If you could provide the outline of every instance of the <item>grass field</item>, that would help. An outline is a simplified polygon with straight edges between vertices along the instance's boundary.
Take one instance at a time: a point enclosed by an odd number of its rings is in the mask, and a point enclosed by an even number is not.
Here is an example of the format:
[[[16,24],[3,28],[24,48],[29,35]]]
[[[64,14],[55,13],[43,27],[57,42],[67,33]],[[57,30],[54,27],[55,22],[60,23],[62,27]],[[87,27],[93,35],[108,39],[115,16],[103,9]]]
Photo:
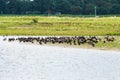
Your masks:
[[[84,36],[92,35],[96,36],[98,35],[102,36],[107,35],[120,35],[120,17],[109,17],[91,18],[73,17],[57,17],[53,16],[49,17],[41,16],[0,16],[0,35],[37,35],[54,36],[77,36],[86,35]],[[38,23],[33,23],[33,19],[39,20],[38,21]]]
[[[88,35],[95,36],[102,36],[109,35],[116,36],[116,38],[115,42],[111,43],[107,43],[103,44],[104,43],[100,42],[96,45],[97,48],[104,49],[115,49],[120,50],[120,17],[102,17],[98,18],[90,17],[86,17],[84,18],[79,16],[79,17],[61,17],[49,16],[51,17],[41,16],[0,16],[0,35],[31,35],[54,36],[90,36]],[[38,20],[38,23],[34,23],[33,20]],[[83,47],[85,46],[86,48],[85,44]]]

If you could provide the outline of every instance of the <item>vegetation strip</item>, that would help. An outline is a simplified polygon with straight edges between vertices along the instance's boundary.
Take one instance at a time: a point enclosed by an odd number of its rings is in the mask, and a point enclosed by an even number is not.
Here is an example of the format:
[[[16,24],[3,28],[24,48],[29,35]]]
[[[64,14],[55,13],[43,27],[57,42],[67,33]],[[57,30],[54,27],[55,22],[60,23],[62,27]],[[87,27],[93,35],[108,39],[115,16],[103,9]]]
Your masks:
[[[90,18],[74,17],[58,17],[52,16],[48,17],[38,16],[10,16],[4,17],[6,16],[0,16],[0,35],[34,35],[57,36],[89,36],[89,35],[94,36],[98,36],[115,35],[120,35],[120,17],[106,17],[94,18]]]
[[[95,48],[106,49],[120,49],[120,37],[114,36],[115,37],[111,36],[73,36],[69,37],[71,36],[65,37],[41,37],[37,36],[39,37],[24,37],[10,38],[4,37],[3,41],[13,42],[14,41],[19,41],[21,44],[21,42],[24,43],[30,43],[34,44],[38,43],[40,45],[46,45],[44,44],[48,45],[51,44],[55,45],[59,45],[74,46],[78,46],[76,47],[81,46],[85,46],[83,45],[89,46],[89,45],[94,48],[95,46]]]

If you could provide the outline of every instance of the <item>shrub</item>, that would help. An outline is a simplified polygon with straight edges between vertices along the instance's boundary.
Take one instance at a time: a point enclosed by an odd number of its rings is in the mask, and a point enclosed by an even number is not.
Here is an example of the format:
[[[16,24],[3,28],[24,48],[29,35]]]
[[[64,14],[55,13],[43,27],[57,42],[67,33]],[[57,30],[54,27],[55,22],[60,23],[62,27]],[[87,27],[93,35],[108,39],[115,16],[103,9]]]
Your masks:
[[[33,24],[34,23],[38,23],[38,19],[32,19]]]

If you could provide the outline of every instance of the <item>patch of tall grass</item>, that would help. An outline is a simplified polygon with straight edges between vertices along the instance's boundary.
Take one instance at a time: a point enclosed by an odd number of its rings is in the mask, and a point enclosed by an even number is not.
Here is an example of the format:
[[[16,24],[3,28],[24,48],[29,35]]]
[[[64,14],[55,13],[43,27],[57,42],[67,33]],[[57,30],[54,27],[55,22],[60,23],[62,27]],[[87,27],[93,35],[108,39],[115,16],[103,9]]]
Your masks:
[[[73,36],[80,35],[78,36],[83,35],[87,36],[90,35],[102,35],[100,36],[107,35],[120,35],[120,17],[107,17],[93,18],[89,17],[91,18],[73,17],[60,17],[52,16],[48,17],[42,16],[0,16],[0,35],[49,35],[53,36],[54,35],[63,36],[68,35]],[[33,23],[34,18],[35,19],[37,20],[37,23]]]

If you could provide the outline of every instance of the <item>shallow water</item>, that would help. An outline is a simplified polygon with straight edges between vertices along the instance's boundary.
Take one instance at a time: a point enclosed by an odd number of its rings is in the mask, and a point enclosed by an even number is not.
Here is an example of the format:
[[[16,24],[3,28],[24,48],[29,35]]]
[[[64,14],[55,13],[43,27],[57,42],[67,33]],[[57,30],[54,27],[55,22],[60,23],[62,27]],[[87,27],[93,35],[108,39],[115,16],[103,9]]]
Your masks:
[[[3,37],[0,37],[0,80],[120,80],[120,52],[110,51],[105,51],[89,49],[68,48],[56,47],[52,46],[32,45],[21,44],[18,42],[12,42],[10,43],[6,41],[4,42],[2,41]]]

